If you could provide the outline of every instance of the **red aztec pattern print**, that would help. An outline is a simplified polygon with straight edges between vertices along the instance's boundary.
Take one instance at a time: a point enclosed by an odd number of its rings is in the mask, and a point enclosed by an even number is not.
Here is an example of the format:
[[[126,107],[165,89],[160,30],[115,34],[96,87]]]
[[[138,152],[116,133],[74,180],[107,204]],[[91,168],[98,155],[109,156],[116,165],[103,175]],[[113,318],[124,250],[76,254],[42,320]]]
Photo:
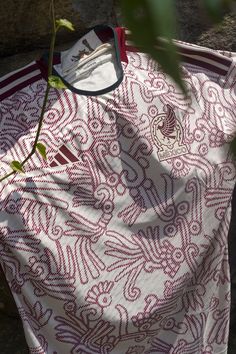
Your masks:
[[[49,104],[41,134],[41,141],[47,145],[49,164],[38,155],[28,161],[25,175],[16,174],[0,184],[0,262],[18,307],[31,354],[63,354],[67,353],[108,354],[204,354],[227,353],[230,300],[230,281],[227,242],[230,214],[230,203],[235,180],[235,168],[228,148],[236,129],[235,111],[236,99],[234,87],[236,69],[232,57],[226,75],[188,63],[182,64],[182,74],[189,91],[187,100],[154,60],[144,53],[127,50],[128,62],[123,62],[124,78],[120,85],[110,92],[99,96],[82,96],[69,90],[49,92]],[[47,81],[41,78],[0,101],[1,127],[1,172],[7,172],[7,161],[25,158],[31,150],[37,128],[38,117]]]

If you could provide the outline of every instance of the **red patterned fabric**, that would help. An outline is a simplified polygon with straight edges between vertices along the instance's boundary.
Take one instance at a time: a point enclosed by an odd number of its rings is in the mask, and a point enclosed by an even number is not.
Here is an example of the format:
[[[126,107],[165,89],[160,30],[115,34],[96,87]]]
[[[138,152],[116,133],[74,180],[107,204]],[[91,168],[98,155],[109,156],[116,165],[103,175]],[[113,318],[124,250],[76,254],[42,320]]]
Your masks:
[[[26,339],[32,354],[100,353],[123,354],[206,354],[227,353],[230,303],[230,280],[227,241],[231,207],[231,197],[235,180],[235,168],[229,148],[236,126],[235,63],[233,54],[214,51],[180,42],[176,42],[183,57],[181,68],[183,78],[188,88],[188,98],[184,97],[176,85],[147,54],[135,51],[127,36],[126,42],[120,39],[118,48],[122,51],[121,63],[124,75],[120,84],[109,92],[99,95],[79,94],[72,90],[51,90],[39,140],[47,146],[48,162],[36,154],[25,165],[26,175],[16,174],[0,183],[0,262],[17,305],[24,327]],[[39,61],[2,78],[0,110],[0,136],[1,176],[9,171],[8,163],[13,160],[23,160],[30,152],[34,141],[46,86],[42,71],[43,63]],[[124,36],[125,30],[119,29],[115,32]]]

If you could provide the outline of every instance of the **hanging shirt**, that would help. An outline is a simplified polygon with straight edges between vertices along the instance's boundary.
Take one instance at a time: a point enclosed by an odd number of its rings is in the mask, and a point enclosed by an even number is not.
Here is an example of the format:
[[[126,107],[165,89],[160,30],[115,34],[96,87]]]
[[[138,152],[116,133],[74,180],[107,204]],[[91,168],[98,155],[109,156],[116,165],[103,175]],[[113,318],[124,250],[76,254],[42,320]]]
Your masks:
[[[231,210],[231,196],[235,181],[235,167],[228,147],[236,128],[235,110],[236,106],[235,84],[236,70],[235,55],[175,41],[182,59],[181,71],[188,93],[186,98],[172,80],[149,55],[134,47],[126,30],[103,25],[92,28],[68,50],[54,55],[53,74],[61,77],[68,89],[62,90],[51,89],[39,139],[47,148],[47,162],[36,152],[24,166],[25,174],[14,174],[0,183],[0,262],[17,305],[24,327],[27,343],[32,354],[100,353],[105,354],[184,354],[226,354],[229,328],[230,286],[227,240]],[[3,77],[0,82],[0,171],[2,176],[11,171],[9,163],[14,160],[22,161],[29,155],[34,142],[47,82],[48,52],[41,59]]]

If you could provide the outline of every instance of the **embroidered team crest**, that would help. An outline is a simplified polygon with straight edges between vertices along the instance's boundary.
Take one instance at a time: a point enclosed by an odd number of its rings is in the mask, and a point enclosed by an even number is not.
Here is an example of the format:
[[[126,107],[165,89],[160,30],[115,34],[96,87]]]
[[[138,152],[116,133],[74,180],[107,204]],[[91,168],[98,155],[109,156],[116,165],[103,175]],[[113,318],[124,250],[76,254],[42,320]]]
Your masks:
[[[184,144],[183,139],[183,129],[174,112],[173,108],[169,105],[167,105],[167,113],[162,113],[153,119],[151,126],[153,138],[158,149],[158,156],[161,161],[188,153],[188,147]]]

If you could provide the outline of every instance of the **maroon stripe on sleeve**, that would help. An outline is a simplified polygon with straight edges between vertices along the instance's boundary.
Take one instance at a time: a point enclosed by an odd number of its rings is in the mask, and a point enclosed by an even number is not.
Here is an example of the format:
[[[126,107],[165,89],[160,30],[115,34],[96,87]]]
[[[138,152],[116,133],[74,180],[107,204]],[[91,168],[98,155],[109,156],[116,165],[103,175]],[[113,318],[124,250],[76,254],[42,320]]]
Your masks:
[[[220,55],[217,55],[209,51],[210,52],[205,52],[200,49],[191,49],[183,47],[182,46],[177,44],[178,51],[182,54],[196,55],[209,59],[224,65],[228,67],[229,68],[232,62],[233,61],[229,58],[225,58],[219,54]]]
[[[54,157],[59,163],[63,165],[68,163],[68,161],[63,158],[58,152]]]
[[[182,60],[188,63],[193,65],[202,67],[203,68],[207,69],[220,75],[226,75],[228,71],[228,70],[220,68],[214,65],[207,62],[196,59],[189,57],[187,57],[183,55],[181,55]]]
[[[14,74],[11,75],[7,78],[2,81],[0,81],[0,89],[15,81],[24,76],[38,69],[38,67],[36,63],[34,64],[33,64],[24,69],[20,70]]]
[[[64,145],[62,146],[61,146],[59,150],[72,162],[74,162],[78,161],[77,157],[72,154],[68,148]]]
[[[181,56],[182,61],[183,61],[190,64],[207,69],[220,75],[221,75],[225,76],[228,72],[228,69],[219,68],[217,65],[211,64],[203,60],[197,59],[180,54]],[[136,52],[145,52],[143,49],[134,47],[135,46],[127,46],[126,49],[127,51]]]
[[[0,101],[1,101],[12,95],[16,92],[33,83],[43,78],[41,74],[36,75],[36,76],[29,79],[17,85],[0,95]]]
[[[184,55],[185,54],[201,56],[201,57],[212,60],[216,62],[224,65],[228,67],[229,68],[230,67],[232,63],[232,59],[224,56],[220,54],[216,54],[210,51],[205,51],[200,48],[196,47],[191,48],[187,48],[188,44],[187,43],[182,45],[182,44],[177,42],[173,44],[175,44],[177,48],[177,49],[179,53]],[[131,35],[126,33],[126,40],[132,40],[132,36]],[[128,46],[128,50],[133,51],[134,51],[135,46]],[[157,43],[158,45],[158,40]]]

